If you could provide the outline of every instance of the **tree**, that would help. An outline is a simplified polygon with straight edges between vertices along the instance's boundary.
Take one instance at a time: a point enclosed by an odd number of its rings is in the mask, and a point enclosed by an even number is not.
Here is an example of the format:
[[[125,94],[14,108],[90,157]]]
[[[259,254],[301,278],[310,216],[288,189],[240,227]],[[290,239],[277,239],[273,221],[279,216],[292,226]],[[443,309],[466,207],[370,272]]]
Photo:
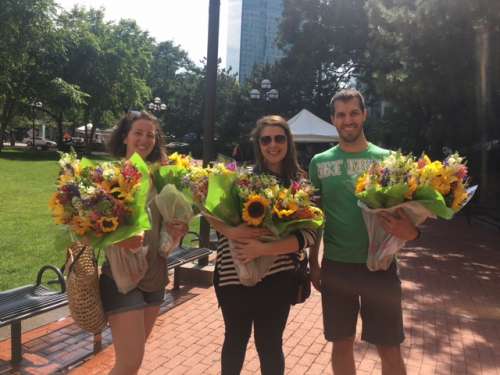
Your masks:
[[[27,113],[29,109],[29,104],[38,99],[38,94],[35,89],[38,83],[45,81],[47,76],[45,69],[48,56],[54,51],[60,50],[62,47],[55,36],[53,19],[56,15],[55,3],[51,0],[29,0],[23,1],[7,0],[2,3],[0,11],[0,139],[0,151],[3,144],[3,136],[9,125],[17,114]]]
[[[366,14],[363,8],[365,0],[314,0],[308,1],[290,0],[285,2],[283,20],[280,26],[279,45],[285,53],[283,59],[271,68],[271,78],[280,91],[281,97],[281,102],[288,103],[289,111],[296,112],[305,107],[323,117],[328,117],[328,102],[333,93],[346,84],[356,75],[367,42],[368,28]]]
[[[81,101],[73,104],[83,105],[83,116],[76,113],[77,118],[83,118],[85,123],[90,122],[94,124],[88,139],[92,139],[97,127],[108,126],[117,117],[131,108],[141,108],[143,104],[150,96],[150,89],[146,81],[149,71],[153,48],[153,39],[145,32],[141,30],[133,20],[121,20],[116,24],[104,21],[104,14],[102,10],[91,9],[87,10],[76,7],[71,11],[62,13],[58,20],[58,24],[66,49],[66,61],[61,68],[62,77],[87,95],[84,103]]]

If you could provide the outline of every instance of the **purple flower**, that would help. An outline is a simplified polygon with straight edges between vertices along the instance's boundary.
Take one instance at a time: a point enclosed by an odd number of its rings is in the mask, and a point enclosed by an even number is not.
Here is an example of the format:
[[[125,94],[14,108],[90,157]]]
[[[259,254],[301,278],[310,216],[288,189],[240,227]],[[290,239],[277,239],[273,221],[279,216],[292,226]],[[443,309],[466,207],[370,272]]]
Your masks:
[[[233,172],[235,172],[237,170],[237,166],[236,162],[232,162],[227,164],[226,165],[225,167],[229,170]]]
[[[381,185],[385,187],[386,186],[389,184],[390,180],[390,174],[388,169],[386,168],[384,168],[382,174],[381,181]]]

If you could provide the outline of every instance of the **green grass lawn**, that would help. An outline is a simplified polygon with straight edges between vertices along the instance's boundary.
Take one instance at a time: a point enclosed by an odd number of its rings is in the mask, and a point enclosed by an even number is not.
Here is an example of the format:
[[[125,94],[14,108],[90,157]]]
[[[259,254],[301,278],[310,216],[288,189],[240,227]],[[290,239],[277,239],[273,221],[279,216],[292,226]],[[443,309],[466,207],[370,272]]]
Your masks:
[[[35,282],[37,271],[45,264],[60,266],[65,262],[65,252],[54,247],[55,234],[58,229],[53,222],[48,206],[49,197],[55,190],[55,184],[59,169],[57,161],[59,155],[55,152],[35,152],[5,148],[0,154],[0,291]],[[191,224],[191,230],[198,232],[199,224],[197,219]]]
[[[2,259],[0,263],[0,291],[34,282],[36,274],[40,267],[46,264],[61,266],[65,259],[65,253],[54,250],[54,235],[56,227],[53,223],[47,204],[49,197],[55,189],[55,183],[58,173],[57,154],[53,152],[26,152],[6,149],[0,153],[0,216],[1,220],[0,233],[0,252]]]

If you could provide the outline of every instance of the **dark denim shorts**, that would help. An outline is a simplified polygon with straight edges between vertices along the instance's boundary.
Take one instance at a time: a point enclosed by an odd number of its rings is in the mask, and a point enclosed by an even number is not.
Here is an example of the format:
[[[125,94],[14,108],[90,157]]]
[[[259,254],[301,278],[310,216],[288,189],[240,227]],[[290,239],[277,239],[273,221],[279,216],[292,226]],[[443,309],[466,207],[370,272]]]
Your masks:
[[[100,286],[101,299],[103,304],[103,308],[106,314],[112,314],[124,312],[132,310],[142,309],[149,306],[156,306],[161,304],[164,300],[165,290],[161,290],[153,292],[146,292],[136,288],[125,294],[121,293],[118,289],[114,280],[110,277],[104,274],[101,274],[99,282]]]
[[[397,266],[394,261],[386,271],[371,271],[363,264],[344,263],[323,259],[321,274],[321,285],[325,339],[335,342],[355,336],[358,317],[360,312],[362,321],[362,339],[374,345],[389,346],[397,346],[404,341],[404,335],[401,300],[402,296],[401,283],[398,275]]]

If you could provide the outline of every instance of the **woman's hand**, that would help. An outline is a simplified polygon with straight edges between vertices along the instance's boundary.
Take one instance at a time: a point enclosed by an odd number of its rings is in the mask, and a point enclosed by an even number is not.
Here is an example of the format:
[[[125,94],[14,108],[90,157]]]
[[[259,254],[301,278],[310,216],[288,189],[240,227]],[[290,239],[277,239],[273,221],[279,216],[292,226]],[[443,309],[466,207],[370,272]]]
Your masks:
[[[403,240],[407,241],[416,239],[418,235],[418,230],[407,215],[401,207],[392,214],[388,212],[383,211],[378,214],[378,218],[383,228],[386,232],[395,236]]]
[[[185,236],[189,229],[187,224],[181,221],[177,220],[173,220],[170,222],[165,224],[165,228],[167,232],[171,237],[174,243],[178,243]]]
[[[133,252],[138,250],[143,244],[144,235],[142,234],[140,235],[134,236],[122,241],[115,244],[115,245],[119,247]]]
[[[226,237],[233,241],[240,241],[249,239],[253,239],[268,235],[272,235],[272,232],[265,228],[259,227],[253,227],[246,224],[242,224],[228,229]]]
[[[234,252],[233,255],[235,259],[243,263],[247,263],[260,256],[267,255],[267,249],[270,243],[270,242],[265,243],[261,241],[254,238],[250,238],[237,241],[233,242],[233,248]]]

